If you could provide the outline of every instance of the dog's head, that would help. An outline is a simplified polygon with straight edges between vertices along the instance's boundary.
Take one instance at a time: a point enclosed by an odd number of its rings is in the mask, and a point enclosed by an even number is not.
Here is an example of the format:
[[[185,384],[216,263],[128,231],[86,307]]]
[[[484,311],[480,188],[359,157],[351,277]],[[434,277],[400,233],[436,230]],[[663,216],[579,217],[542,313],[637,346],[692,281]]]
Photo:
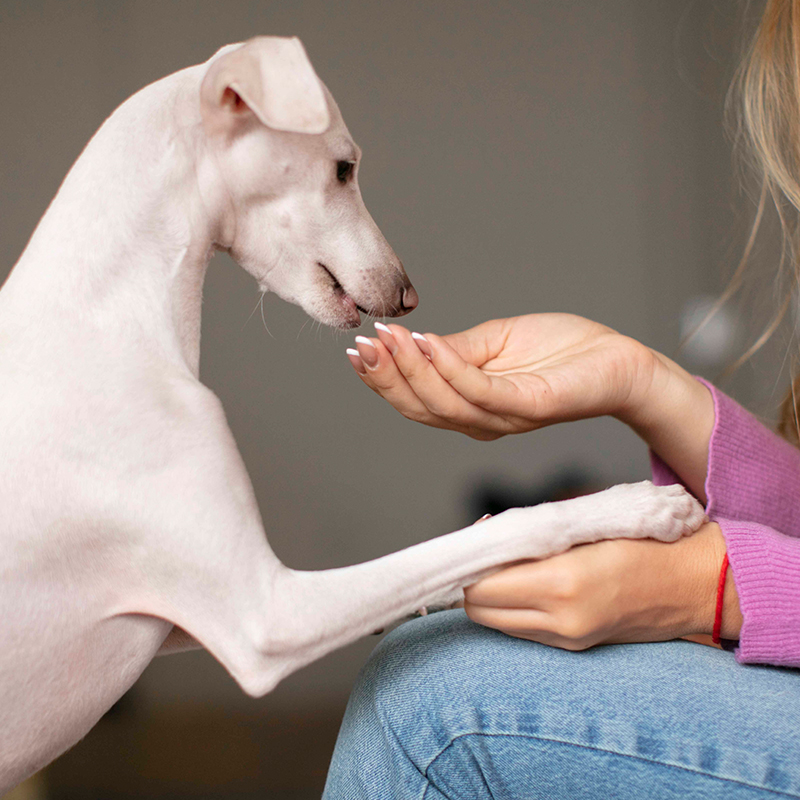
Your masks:
[[[360,324],[360,311],[374,315],[399,316],[412,310],[419,301],[402,265],[365,208],[357,181],[361,153],[347,130],[335,101],[316,75],[300,41],[296,38],[258,37],[243,44],[225,47],[208,62],[201,86],[201,106],[211,168],[225,196],[218,244],[228,250],[234,259],[257,279],[259,286],[301,306],[310,316],[329,325],[346,329]]]

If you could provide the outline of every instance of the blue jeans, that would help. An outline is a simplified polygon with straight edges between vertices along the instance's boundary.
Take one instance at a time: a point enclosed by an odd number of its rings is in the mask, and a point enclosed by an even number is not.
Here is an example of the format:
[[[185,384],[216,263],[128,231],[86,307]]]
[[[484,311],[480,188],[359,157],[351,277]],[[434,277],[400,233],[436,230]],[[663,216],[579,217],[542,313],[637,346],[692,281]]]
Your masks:
[[[324,800],[571,800],[575,798],[629,800],[749,800],[785,797],[800,798],[800,670],[738,665],[730,653],[686,642],[607,646],[576,654],[516,639],[471,623],[462,611],[448,611],[406,623],[383,639],[362,671],[347,708],[326,785]]]

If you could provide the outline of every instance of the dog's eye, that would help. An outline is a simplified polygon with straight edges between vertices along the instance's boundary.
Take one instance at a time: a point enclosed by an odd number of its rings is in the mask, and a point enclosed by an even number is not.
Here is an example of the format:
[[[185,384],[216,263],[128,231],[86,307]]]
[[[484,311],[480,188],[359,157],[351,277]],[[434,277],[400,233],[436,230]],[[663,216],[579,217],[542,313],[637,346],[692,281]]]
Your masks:
[[[339,160],[337,163],[336,169],[337,179],[342,184],[346,183],[351,178],[355,165],[354,161]]]

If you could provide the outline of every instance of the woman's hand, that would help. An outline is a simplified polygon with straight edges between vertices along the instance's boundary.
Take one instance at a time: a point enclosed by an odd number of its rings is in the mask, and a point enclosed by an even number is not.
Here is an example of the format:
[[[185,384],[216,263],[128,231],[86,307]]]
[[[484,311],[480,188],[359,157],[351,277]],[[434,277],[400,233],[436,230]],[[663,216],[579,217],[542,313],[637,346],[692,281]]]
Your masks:
[[[490,321],[461,333],[444,336],[411,334],[400,325],[376,325],[379,340],[356,338],[362,368],[352,359],[364,382],[409,418],[434,426],[459,430],[475,438],[486,439],[531,430],[560,421],[620,412],[629,402],[634,388],[642,390],[651,384],[660,364],[650,349],[598,323],[569,314],[538,314]]]
[[[598,323],[570,314],[534,314],[520,317],[490,321],[463,332],[446,336],[412,334],[401,326],[376,324],[378,339],[356,338],[357,350],[347,352],[362,380],[406,417],[436,427],[457,430],[477,439],[490,440],[507,434],[525,432],[558,422],[611,414],[631,426],[684,479],[691,490],[702,499],[709,439],[715,415],[709,391],[673,362],[640,343]]]
[[[611,540],[580,546],[545,560],[515,564],[466,588],[464,608],[472,620],[514,636],[570,650],[581,650],[603,643],[662,641],[685,636],[710,633],[714,622],[719,574],[726,547],[717,524],[708,523],[692,536],[668,544],[652,540]],[[732,575],[728,572],[722,621],[722,638],[738,638],[742,619]]]

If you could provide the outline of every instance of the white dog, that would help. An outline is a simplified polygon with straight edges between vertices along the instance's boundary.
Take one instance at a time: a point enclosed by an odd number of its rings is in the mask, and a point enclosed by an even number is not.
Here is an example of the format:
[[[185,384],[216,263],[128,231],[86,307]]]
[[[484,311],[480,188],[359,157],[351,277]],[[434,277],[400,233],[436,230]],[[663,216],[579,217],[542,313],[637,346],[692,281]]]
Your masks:
[[[317,320],[342,328],[357,326],[363,313],[396,316],[411,310],[418,301],[399,261],[363,206],[357,182],[360,152],[297,39],[262,37],[221,49],[210,61],[159,80],[131,97],[102,125],[68,175],[0,294],[0,509],[0,794],[77,742],[133,683],[160,648],[185,632],[216,656],[249,695],[262,695],[297,668],[450,592],[506,562],[549,555],[581,542],[616,536],[651,536],[670,541],[695,530],[704,518],[700,506],[678,487],[620,486],[589,498],[517,510],[369,563],[323,572],[296,572],[281,565],[269,546],[248,477],[217,398],[198,381],[201,291],[208,261],[216,249],[225,250],[266,289],[300,305]]]

